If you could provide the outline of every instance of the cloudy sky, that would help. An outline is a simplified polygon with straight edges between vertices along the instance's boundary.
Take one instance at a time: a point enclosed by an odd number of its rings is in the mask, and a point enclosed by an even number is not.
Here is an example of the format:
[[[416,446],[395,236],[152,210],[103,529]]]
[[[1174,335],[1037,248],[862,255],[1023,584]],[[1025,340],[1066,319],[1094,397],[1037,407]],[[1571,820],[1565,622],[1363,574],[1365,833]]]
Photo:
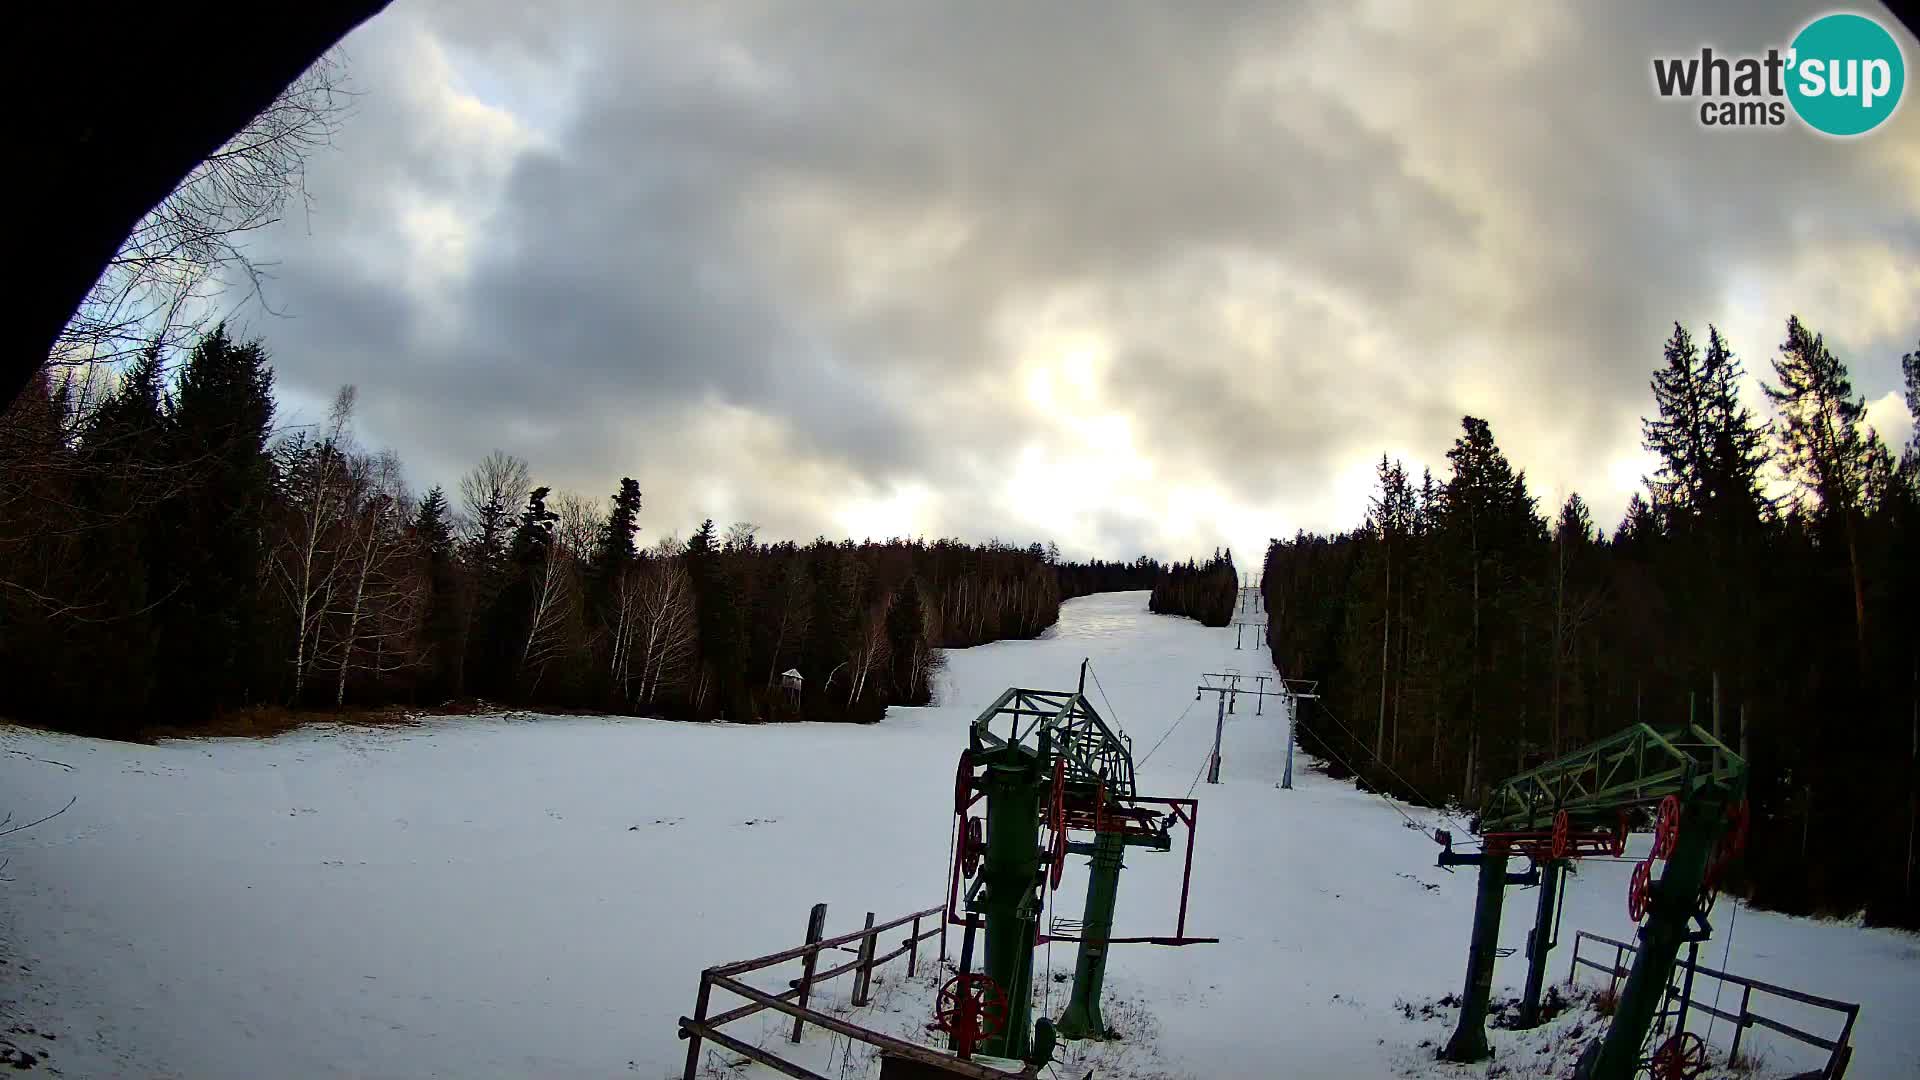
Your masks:
[[[398,0],[344,43],[359,104],[333,148],[311,163],[312,208],[258,241],[278,316],[247,316],[275,353],[288,420],[315,420],[339,383],[359,386],[361,438],[399,450],[414,484],[448,483],[496,446],[531,460],[538,482],[600,496],[633,474],[646,494],[645,537],[744,518],[776,537],[911,535],[1051,539],[1078,556],[1193,555],[1227,543],[1249,564],[1268,537],[1356,523],[1382,451],[1439,471],[1463,412],[1485,417],[1548,504],[1576,489],[1611,523],[1648,467],[1638,445],[1648,375],[1674,320],[1719,323],[1752,369],[1764,370],[1791,311],[1827,334],[1886,427],[1904,435],[1897,357],[1920,341],[1920,109],[1911,102],[1871,136],[1839,142],[1801,128],[1707,131],[1693,106],[1653,94],[1651,57],[1782,45],[1826,4],[1582,4],[967,2],[593,2],[529,5],[469,0]],[[1896,28],[1911,66],[1920,45]]]

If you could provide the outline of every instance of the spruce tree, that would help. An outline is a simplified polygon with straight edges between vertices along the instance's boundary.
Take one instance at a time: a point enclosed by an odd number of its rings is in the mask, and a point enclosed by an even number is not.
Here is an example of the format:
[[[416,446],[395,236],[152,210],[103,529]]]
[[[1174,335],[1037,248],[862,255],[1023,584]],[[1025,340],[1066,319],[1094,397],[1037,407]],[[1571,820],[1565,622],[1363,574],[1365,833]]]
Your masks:
[[[1824,339],[1790,315],[1781,352],[1772,365],[1779,385],[1763,384],[1763,389],[1785,420],[1782,455],[1785,477],[1797,484],[1817,522],[1840,535],[1847,552],[1857,639],[1864,664],[1867,639],[1866,592],[1860,540],[1860,515],[1875,442],[1863,428],[1865,401],[1855,396],[1846,367],[1824,344]]]
[[[185,479],[185,489],[159,507],[161,559],[154,587],[171,598],[160,611],[162,701],[197,714],[221,706],[235,706],[280,696],[265,680],[278,681],[280,649],[261,632],[264,624],[260,587],[266,568],[265,529],[275,473],[267,445],[274,413],[273,378],[266,351],[258,341],[236,342],[221,324],[196,344],[181,372],[164,435],[167,464]]]
[[[1688,331],[1677,322],[1664,350],[1664,366],[1654,372],[1651,383],[1658,417],[1642,419],[1644,446],[1661,458],[1660,468],[1644,482],[1653,496],[1653,506],[1664,521],[1677,530],[1685,532],[1704,502],[1702,495],[1707,454],[1707,381],[1699,351]]]
[[[426,588],[425,611],[422,617],[422,686],[430,697],[440,699],[459,697],[464,691],[465,630],[467,625],[448,503],[442,488],[436,485],[422,499],[412,527],[422,558]]]
[[[701,654],[714,692],[711,703],[722,718],[739,722],[752,719],[742,683],[746,658],[744,618],[718,543],[714,522],[707,518],[688,541],[686,556],[694,593]]]
[[[924,608],[921,599],[921,587],[916,579],[909,577],[896,590],[887,612],[887,631],[892,672],[892,685],[901,703],[913,705],[926,704],[930,699],[930,689],[925,680],[924,660],[929,647],[925,639]]]
[[[1911,467],[1920,468],[1920,347],[1902,356],[1902,365],[1905,387],[1905,400],[1912,423],[1905,452],[1906,460],[1912,463]]]

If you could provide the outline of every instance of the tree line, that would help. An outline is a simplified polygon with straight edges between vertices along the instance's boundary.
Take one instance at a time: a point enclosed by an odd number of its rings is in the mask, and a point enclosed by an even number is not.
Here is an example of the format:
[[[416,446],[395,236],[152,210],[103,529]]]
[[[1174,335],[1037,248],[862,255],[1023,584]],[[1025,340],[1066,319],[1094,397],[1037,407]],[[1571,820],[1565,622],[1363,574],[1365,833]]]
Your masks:
[[[603,502],[537,485],[526,462],[495,451],[448,491],[408,492],[396,456],[360,447],[353,433],[354,390],[342,389],[323,424],[277,432],[272,372],[265,346],[213,328],[176,367],[150,347],[94,402],[51,367],[7,410],[0,431],[0,711],[67,729],[125,737],[159,724],[186,727],[244,706],[353,707],[462,700],[723,721],[879,719],[887,705],[928,703],[941,649],[1037,635],[1056,621],[1062,596],[1144,586],[1158,563],[1064,563],[1053,546],[932,541],[765,543],[747,523],[642,543],[643,493],[629,477]]]
[[[1177,563],[1165,568],[1154,578],[1148,609],[1154,613],[1190,617],[1209,627],[1221,627],[1229,624],[1237,602],[1240,585],[1229,548],[1224,554],[1217,548],[1212,557],[1201,565],[1190,559],[1183,565]]]
[[[1274,662],[1285,675],[1318,678],[1326,707],[1301,710],[1302,745],[1345,761],[1365,785],[1413,799],[1474,805],[1489,784],[1639,721],[1663,728],[1691,721],[1717,733],[1752,765],[1753,837],[1739,887],[1758,903],[1793,912],[1865,913],[1875,922],[1920,926],[1914,839],[1920,811],[1920,434],[1896,454],[1868,424],[1845,365],[1810,327],[1791,317],[1763,388],[1773,416],[1756,416],[1738,397],[1744,366],[1719,331],[1709,326],[1704,347],[1678,324],[1651,379],[1653,409],[1643,422],[1644,442],[1660,464],[1609,536],[1577,493],[1544,518],[1522,472],[1501,451],[1486,420],[1466,416],[1442,479],[1382,458],[1367,520],[1345,534],[1301,534],[1270,544],[1262,577]],[[1903,358],[1907,407],[1920,417],[1920,348]]]

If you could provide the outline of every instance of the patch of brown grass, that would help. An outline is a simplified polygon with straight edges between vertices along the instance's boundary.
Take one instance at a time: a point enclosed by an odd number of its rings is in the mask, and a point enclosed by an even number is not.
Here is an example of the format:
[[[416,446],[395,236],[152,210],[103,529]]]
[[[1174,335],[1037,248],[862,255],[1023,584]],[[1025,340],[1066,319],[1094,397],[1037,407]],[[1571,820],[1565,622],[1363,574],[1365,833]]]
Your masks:
[[[1593,1011],[1604,1017],[1612,1017],[1616,1010],[1619,996],[1617,988],[1609,987],[1597,990],[1591,995],[1590,1006]]]
[[[397,705],[369,709],[319,710],[302,710],[275,705],[224,710],[205,721],[189,726],[158,725],[141,730],[140,741],[151,742],[163,739],[224,738],[271,738],[314,723],[331,723],[362,727],[406,727],[418,723],[409,711]]]

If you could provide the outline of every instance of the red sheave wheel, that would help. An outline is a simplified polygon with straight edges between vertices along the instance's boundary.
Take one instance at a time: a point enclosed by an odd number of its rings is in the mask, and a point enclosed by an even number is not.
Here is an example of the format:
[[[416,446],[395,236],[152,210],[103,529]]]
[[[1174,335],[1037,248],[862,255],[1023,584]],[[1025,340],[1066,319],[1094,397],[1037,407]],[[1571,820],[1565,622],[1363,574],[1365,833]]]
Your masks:
[[[1631,919],[1637,924],[1643,920],[1647,910],[1651,885],[1651,860],[1637,863],[1630,879],[1628,908]]]
[[[969,879],[975,875],[985,848],[983,819],[976,816],[967,819],[966,826],[961,843],[961,868],[963,877]]]
[[[1049,854],[1048,882],[1050,890],[1057,890],[1062,879],[1067,851],[1067,843],[1068,835],[1063,818],[1056,818],[1055,825],[1052,831]]]
[[[979,1043],[1003,1029],[1007,1014],[1007,998],[1002,988],[983,972],[970,972],[954,976],[941,986],[936,1003],[935,1028],[953,1035],[958,1050],[969,1055]]]
[[[1564,809],[1556,814],[1553,827],[1551,853],[1554,859],[1563,859],[1567,856],[1570,840],[1570,817]]]
[[[1692,1032],[1680,1032],[1667,1040],[1655,1051],[1650,1063],[1650,1071],[1655,1080],[1691,1080],[1704,1072],[1708,1065],[1706,1044],[1700,1036]]]
[[[955,814],[964,817],[971,800],[973,779],[972,771],[973,767],[971,749],[963,749],[960,755],[957,768],[955,792]]]
[[[1663,799],[1659,805],[1656,817],[1652,857],[1662,859],[1670,858],[1676,844],[1680,818],[1680,805],[1676,796],[1670,795]]]
[[[1729,821],[1728,830],[1723,840],[1726,859],[1735,857],[1743,851],[1747,841],[1751,816],[1750,806],[1747,800],[1743,799],[1729,807]]]

